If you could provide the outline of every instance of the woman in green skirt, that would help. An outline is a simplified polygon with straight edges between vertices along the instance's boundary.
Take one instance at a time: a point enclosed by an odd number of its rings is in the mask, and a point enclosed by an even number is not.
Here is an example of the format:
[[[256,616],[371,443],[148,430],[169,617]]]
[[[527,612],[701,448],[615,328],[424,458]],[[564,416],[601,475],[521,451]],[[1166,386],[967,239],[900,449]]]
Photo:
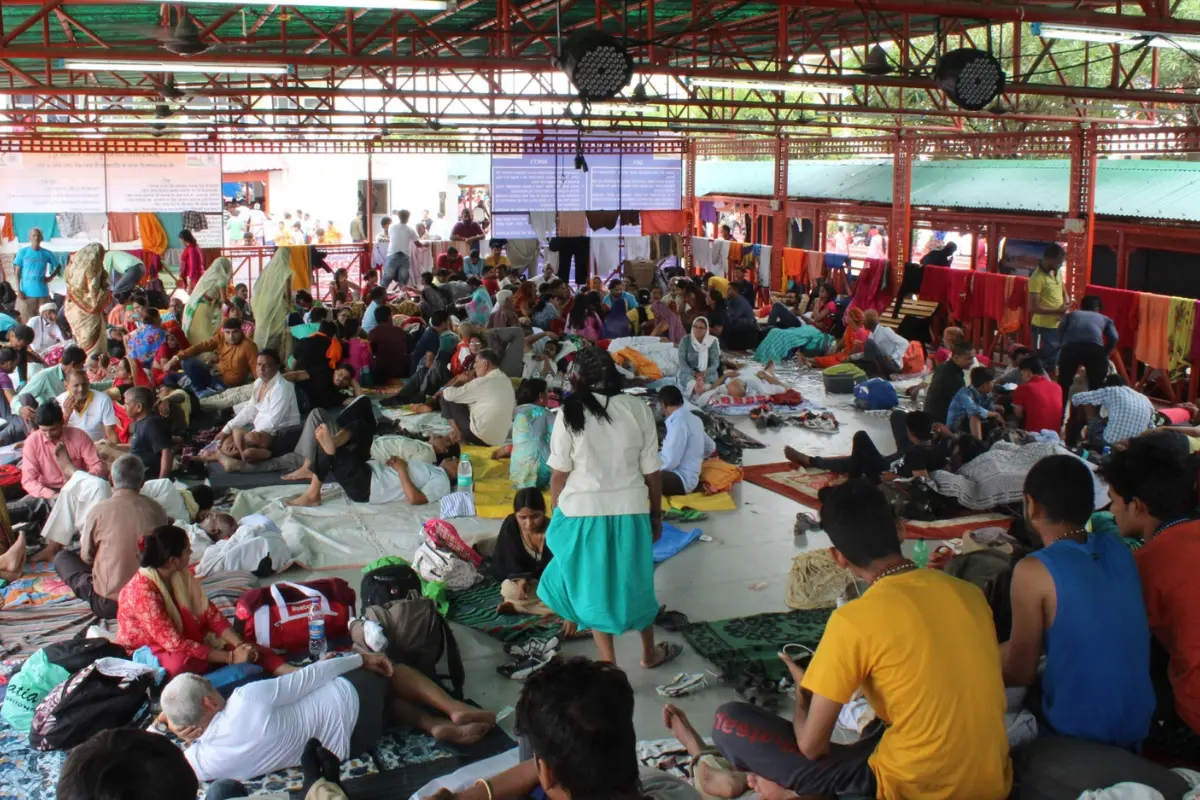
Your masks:
[[[615,663],[614,636],[633,630],[641,632],[643,668],[654,668],[675,658],[682,650],[676,643],[655,643],[653,625],[659,608],[654,589],[652,547],[662,530],[659,445],[652,413],[644,400],[621,393],[622,379],[607,351],[590,346],[577,355],[571,371],[572,392],[564,402],[550,440],[551,498],[554,509],[545,544],[555,555],[540,580],[537,596],[556,613],[582,629],[591,629],[602,661]]]

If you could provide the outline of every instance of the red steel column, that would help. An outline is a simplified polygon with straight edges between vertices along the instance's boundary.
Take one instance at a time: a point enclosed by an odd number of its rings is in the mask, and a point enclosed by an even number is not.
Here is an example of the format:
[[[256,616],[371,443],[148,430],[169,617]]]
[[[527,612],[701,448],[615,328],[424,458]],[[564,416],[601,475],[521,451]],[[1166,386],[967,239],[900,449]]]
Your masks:
[[[1065,281],[1070,297],[1070,304],[1074,307],[1082,300],[1091,276],[1095,218],[1094,206],[1096,173],[1098,156],[1096,131],[1090,127],[1080,130],[1073,136],[1071,144],[1070,198],[1068,209],[1067,232],[1067,272]]]
[[[899,132],[896,137],[893,171],[893,192],[888,254],[891,266],[891,285],[898,286],[902,278],[905,264],[908,260],[911,243],[911,221],[910,204],[912,163],[915,150],[915,143],[911,137]]]
[[[787,241],[788,160],[789,156],[788,138],[785,134],[776,138],[775,157],[775,175],[772,205],[772,235],[771,284],[784,286],[782,260],[783,262],[783,250]]]
[[[683,207],[687,214],[682,244],[684,260],[689,270],[694,268],[691,244],[691,238],[694,234],[696,209],[695,184],[695,179],[697,156],[697,144],[695,138],[688,138],[685,143],[685,177]]]

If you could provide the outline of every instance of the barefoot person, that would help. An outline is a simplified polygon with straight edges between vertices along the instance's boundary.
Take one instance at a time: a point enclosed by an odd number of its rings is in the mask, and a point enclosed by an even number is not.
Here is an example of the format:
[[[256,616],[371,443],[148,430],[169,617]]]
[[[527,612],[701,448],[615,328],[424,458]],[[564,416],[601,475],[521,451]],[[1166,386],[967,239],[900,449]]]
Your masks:
[[[652,545],[662,534],[660,465],[657,434],[649,406],[638,398],[621,393],[622,379],[607,351],[591,346],[577,354],[572,375],[572,392],[563,403],[561,416],[552,433],[550,459],[553,515],[545,542],[556,555],[542,574],[537,596],[558,615],[592,631],[601,660],[615,664],[614,636],[633,630],[641,632],[643,668],[660,667],[680,654],[680,645],[655,641],[653,623],[660,609],[654,592]]]
[[[247,463],[262,461],[287,451],[278,448],[278,443],[291,439],[299,429],[300,421],[295,385],[281,374],[279,353],[266,347],[256,355],[256,378],[250,398],[217,436],[217,443],[231,442],[230,454]]]
[[[432,681],[407,665],[394,664],[381,654],[355,654],[318,661],[291,674],[237,688],[227,700],[203,677],[189,674],[174,678],[163,691],[162,706],[171,728],[193,743],[184,754],[200,780],[230,779],[245,780],[301,764],[307,741],[317,737],[342,761],[372,751],[392,720],[419,728],[438,740],[466,746],[482,739],[495,724],[495,714],[452,699]]]

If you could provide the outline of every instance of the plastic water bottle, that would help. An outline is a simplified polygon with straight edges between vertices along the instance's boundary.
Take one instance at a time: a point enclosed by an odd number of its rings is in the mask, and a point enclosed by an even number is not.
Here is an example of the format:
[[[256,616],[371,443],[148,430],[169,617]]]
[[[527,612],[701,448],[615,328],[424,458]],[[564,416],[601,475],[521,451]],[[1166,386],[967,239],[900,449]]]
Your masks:
[[[473,493],[474,484],[473,479],[473,474],[471,462],[467,454],[463,454],[460,460],[457,477],[457,491],[462,492]]]
[[[929,557],[928,545],[925,539],[918,539],[914,545],[913,556],[913,560],[918,568],[923,568],[927,566]]]
[[[313,602],[310,607],[308,623],[309,637],[309,653],[314,662],[320,659],[327,653],[328,648],[326,636],[326,627],[325,618],[321,611],[319,602]]]

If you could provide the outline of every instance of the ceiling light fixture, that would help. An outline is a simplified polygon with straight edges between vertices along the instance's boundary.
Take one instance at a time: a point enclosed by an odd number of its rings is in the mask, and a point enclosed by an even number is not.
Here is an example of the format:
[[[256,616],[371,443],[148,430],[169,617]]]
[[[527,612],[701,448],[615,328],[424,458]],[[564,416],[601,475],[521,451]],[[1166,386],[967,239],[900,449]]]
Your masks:
[[[60,62],[60,68],[70,71],[97,72],[113,72],[122,71],[148,73],[182,73],[268,75],[285,75],[291,72],[291,66],[279,64],[261,64],[181,61],[173,62],[147,61],[120,61],[76,59],[67,59]]]
[[[591,101],[611,99],[630,83],[634,69],[633,59],[628,50],[611,35],[597,30],[583,30],[574,32],[563,44],[556,62],[570,79],[582,99]]]
[[[446,0],[288,0],[286,6],[305,8],[317,7],[336,8],[347,8],[398,11],[444,11],[453,8],[455,4]],[[205,4],[216,5],[261,6],[272,6],[280,4],[269,0],[205,0]],[[136,0],[140,2],[152,2],[158,6],[158,0]]]
[[[787,93],[815,93],[845,96],[853,93],[854,88],[849,86],[808,82],[782,82],[705,78],[690,78],[687,82],[690,86],[695,86],[765,91],[777,91]]]
[[[593,103],[589,106],[592,114],[647,113],[657,113],[663,110],[663,105],[646,103],[622,102],[617,101]],[[556,115],[563,115],[570,104],[562,102],[530,102],[529,107],[537,112]]]
[[[1055,24],[1034,23],[1032,27],[1033,33],[1043,38],[1049,38],[1111,44],[1137,45],[1143,43],[1147,46],[1161,48],[1179,48],[1189,50],[1200,51],[1200,36],[1164,34],[1150,31],[1129,31]]]

